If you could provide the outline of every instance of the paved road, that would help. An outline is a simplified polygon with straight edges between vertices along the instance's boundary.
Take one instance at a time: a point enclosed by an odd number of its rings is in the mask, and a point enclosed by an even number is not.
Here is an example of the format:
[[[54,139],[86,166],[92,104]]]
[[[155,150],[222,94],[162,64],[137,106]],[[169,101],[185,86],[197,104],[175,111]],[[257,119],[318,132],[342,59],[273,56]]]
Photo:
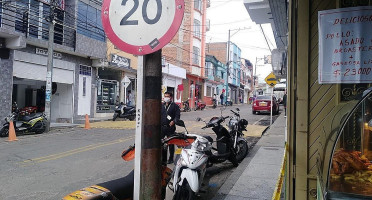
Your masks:
[[[5,200],[11,200],[15,199],[19,200],[34,199],[32,200],[60,199],[65,195],[77,189],[97,183],[110,180],[121,177],[133,169],[133,162],[124,162],[120,157],[122,150],[130,145],[134,143],[134,129],[128,124],[122,129],[94,128],[90,130],[85,130],[81,128],[71,128],[51,131],[53,132],[37,135],[30,135],[18,136],[19,141],[13,142],[6,142],[6,138],[0,138],[0,179],[2,182],[0,186],[0,199]],[[219,182],[226,178],[233,169],[229,163],[210,169],[211,173],[206,177],[211,179],[208,191],[204,199],[208,199],[212,197],[214,192],[223,184]],[[185,120],[190,132],[200,133],[200,128],[203,124],[194,120],[197,117],[208,119],[213,116],[222,114],[219,109],[208,109],[204,111],[195,111],[187,113],[182,113],[182,119]],[[254,124],[267,123],[268,115],[252,115],[250,106],[240,106],[242,117],[247,118],[250,124]],[[202,134],[211,134],[211,130],[205,130]],[[223,115],[230,114],[228,110],[224,110]],[[217,176],[212,176],[214,171],[220,174]],[[219,173],[226,168],[225,173]],[[228,107],[229,108],[235,108],[238,106]]]

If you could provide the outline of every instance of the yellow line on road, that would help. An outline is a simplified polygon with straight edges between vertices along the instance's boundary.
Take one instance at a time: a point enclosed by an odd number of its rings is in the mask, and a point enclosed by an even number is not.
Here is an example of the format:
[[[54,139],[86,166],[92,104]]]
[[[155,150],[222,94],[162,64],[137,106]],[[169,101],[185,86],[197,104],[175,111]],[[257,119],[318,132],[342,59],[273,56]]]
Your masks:
[[[51,155],[37,158],[26,160],[20,163],[23,164],[27,164],[31,165],[35,163],[39,163],[51,160],[54,160],[65,157],[75,154],[87,151],[96,149],[102,147],[120,143],[127,141],[134,138],[135,137],[131,137],[127,138],[123,138],[109,142],[105,143],[98,144],[94,144],[79,148],[72,150]],[[32,163],[27,163],[29,162],[34,162]],[[23,166],[27,166],[29,165],[25,165]]]

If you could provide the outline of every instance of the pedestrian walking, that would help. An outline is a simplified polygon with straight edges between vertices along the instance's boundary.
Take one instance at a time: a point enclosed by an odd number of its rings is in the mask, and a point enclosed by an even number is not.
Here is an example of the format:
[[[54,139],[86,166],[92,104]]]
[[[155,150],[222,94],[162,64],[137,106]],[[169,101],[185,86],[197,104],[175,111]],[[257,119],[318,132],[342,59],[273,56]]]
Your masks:
[[[173,94],[169,92],[165,92],[164,95],[164,103],[162,104],[161,115],[161,119],[162,137],[163,139],[166,135],[168,137],[174,134],[176,130],[175,122],[180,119],[180,110],[179,106],[172,101],[173,99]],[[170,164],[174,162],[173,160],[174,154],[174,145],[168,145],[170,155],[167,163]],[[163,162],[167,161],[166,159],[167,151],[163,151]]]
[[[217,97],[215,93],[213,96],[213,103],[216,103],[217,106]]]

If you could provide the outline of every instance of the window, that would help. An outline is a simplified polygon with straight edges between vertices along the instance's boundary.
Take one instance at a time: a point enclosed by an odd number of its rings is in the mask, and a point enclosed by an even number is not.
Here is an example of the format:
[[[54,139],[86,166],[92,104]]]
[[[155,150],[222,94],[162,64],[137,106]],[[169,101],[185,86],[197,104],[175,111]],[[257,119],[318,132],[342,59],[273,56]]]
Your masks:
[[[193,49],[193,55],[192,64],[197,65],[201,65],[199,64],[200,60],[199,57],[200,59],[200,50],[199,48],[194,46]]]
[[[27,15],[28,9],[28,0],[19,0],[21,1],[16,1],[15,16],[15,30],[19,32],[26,33],[27,31],[27,27],[28,13]]]
[[[91,76],[91,67],[82,65],[80,65],[80,69],[79,74],[84,75]]]
[[[221,71],[221,79],[224,79],[224,72]]]
[[[195,0],[194,3],[194,9],[201,11],[202,9],[201,10],[202,6],[202,0]]]
[[[86,96],[86,77],[83,77],[83,96]]]
[[[209,97],[213,96],[211,95],[212,91],[212,88],[209,86],[207,86],[207,90],[206,95]]]
[[[78,12],[77,31],[78,33],[97,40],[101,41],[105,41],[105,35],[102,27],[101,16],[101,11],[85,3],[79,1],[78,6]]]
[[[46,19],[50,17],[50,5],[41,2],[37,0],[22,0],[16,1],[15,16],[15,30],[19,32],[26,33],[28,36],[41,39],[48,40],[49,38],[49,23]],[[55,24],[54,33],[55,31],[54,38],[54,43],[63,44],[64,35],[64,27],[60,24],[64,24],[64,18],[65,12],[59,8],[56,8],[54,14],[55,12],[55,19],[58,24]]]
[[[200,21],[196,19],[194,19],[194,36],[198,38],[201,38],[200,27],[201,29],[200,22]]]
[[[208,76],[212,76],[213,75],[212,71],[213,67],[213,64],[210,62],[206,62],[206,75]]]
[[[2,3],[0,3],[0,28],[2,26],[2,22],[1,18],[2,14]]]

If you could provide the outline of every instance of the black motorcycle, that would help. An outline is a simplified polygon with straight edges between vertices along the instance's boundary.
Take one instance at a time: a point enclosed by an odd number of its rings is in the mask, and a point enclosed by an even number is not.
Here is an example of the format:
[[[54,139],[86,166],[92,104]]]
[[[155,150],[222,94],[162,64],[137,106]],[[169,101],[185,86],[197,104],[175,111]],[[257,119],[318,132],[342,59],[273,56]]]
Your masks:
[[[132,106],[126,106],[123,102],[118,106],[116,108],[113,117],[113,121],[115,121],[118,117],[121,118],[126,118],[130,120],[131,121],[135,120],[136,112],[136,107]]]
[[[191,99],[188,99],[182,102],[183,106],[183,110],[181,111],[186,112],[190,112],[191,110],[189,103],[189,100]]]
[[[246,128],[248,124],[248,121],[244,119],[240,119],[239,109],[237,107],[237,112],[231,110],[235,116],[230,117],[230,116],[223,117],[221,108],[221,117],[213,117],[209,122],[205,122],[206,124],[202,129],[210,128],[214,131],[217,136],[216,140],[217,144],[217,148],[213,147],[212,149],[216,151],[209,159],[209,164],[220,163],[228,160],[233,163],[234,166],[238,166],[241,161],[245,158],[249,150],[247,141],[243,137],[242,131],[246,131]],[[230,118],[228,125],[229,129],[228,131],[222,124],[227,118]],[[197,118],[197,121],[202,121],[202,118]],[[212,138],[208,137],[209,141],[213,142]]]
[[[9,126],[11,121],[13,122],[14,128],[16,133],[22,133],[35,132],[36,134],[40,134],[44,132],[46,129],[46,117],[44,113],[33,113],[29,115],[27,115],[23,117],[19,117],[19,111],[16,105],[12,110],[13,110],[12,114],[11,114],[5,118],[5,122],[0,130],[0,137],[7,137],[9,134]]]

